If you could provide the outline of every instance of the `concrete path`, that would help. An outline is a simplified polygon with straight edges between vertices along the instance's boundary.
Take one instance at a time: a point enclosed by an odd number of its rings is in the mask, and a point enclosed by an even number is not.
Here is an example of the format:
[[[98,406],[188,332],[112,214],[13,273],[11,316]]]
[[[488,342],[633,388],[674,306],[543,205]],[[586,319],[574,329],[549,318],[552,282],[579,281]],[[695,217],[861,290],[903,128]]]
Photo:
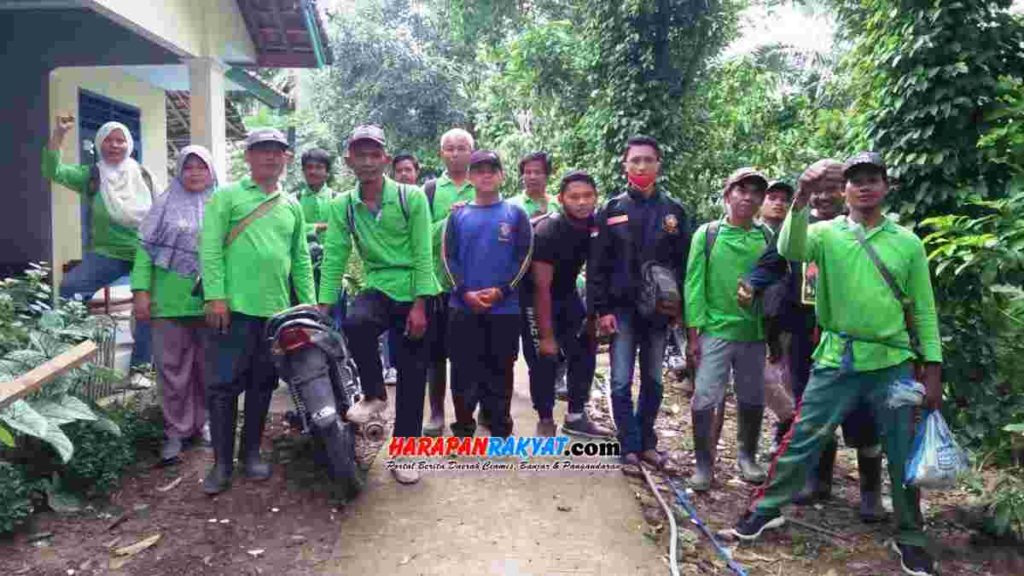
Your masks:
[[[625,575],[666,574],[667,566],[661,557],[666,554],[642,535],[644,523],[632,489],[620,471],[584,472],[431,472],[416,486],[397,485],[383,465],[387,453],[382,452],[372,469],[367,490],[347,509],[332,559],[320,565],[322,574],[392,574],[396,575],[453,574],[533,575],[550,574]],[[515,397],[511,408],[517,434],[532,435],[537,420],[530,401],[525,363],[517,364]],[[556,405],[556,421],[561,423],[566,403]]]

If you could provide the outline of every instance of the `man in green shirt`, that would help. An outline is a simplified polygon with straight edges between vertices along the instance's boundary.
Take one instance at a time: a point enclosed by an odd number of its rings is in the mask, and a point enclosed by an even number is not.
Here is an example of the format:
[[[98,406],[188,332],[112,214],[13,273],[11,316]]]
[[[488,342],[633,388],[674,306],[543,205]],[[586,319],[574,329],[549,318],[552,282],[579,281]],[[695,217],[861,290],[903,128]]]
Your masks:
[[[519,172],[524,188],[524,192],[511,198],[511,202],[524,208],[531,219],[559,209],[557,198],[547,193],[547,186],[552,170],[552,164],[550,158],[546,152],[533,152],[522,157],[519,163]]]
[[[329,202],[337,195],[327,184],[330,178],[333,160],[329,152],[320,148],[313,148],[303,153],[301,157],[301,166],[305,182],[294,193],[302,209],[306,225],[307,234],[316,234],[318,241],[322,242],[324,233],[327,228],[327,218]]]
[[[892,546],[899,556],[905,574],[934,575],[933,561],[925,549],[926,538],[922,531],[917,489],[904,486],[903,478],[913,436],[914,406],[889,407],[887,400],[890,387],[896,379],[913,377],[912,360],[924,362],[920,375],[926,390],[925,403],[929,411],[941,408],[941,346],[927,259],[921,240],[910,231],[885,218],[881,209],[889,188],[885,165],[878,153],[861,153],[847,160],[844,171],[846,201],[851,214],[808,226],[808,192],[823,176],[824,170],[810,169],[801,176],[799,190],[778,239],[779,253],[789,259],[817,263],[819,270],[815,305],[823,336],[814,354],[815,366],[790,436],[783,444],[768,481],[756,490],[748,511],[731,530],[740,539],[756,540],[764,530],[779,527],[786,522],[779,512],[802,485],[808,469],[846,415],[863,399],[871,403],[887,456],[898,534]]]
[[[386,151],[383,130],[376,126],[358,126],[349,137],[345,160],[359,180],[356,189],[343,194],[331,203],[319,303],[327,309],[335,303],[353,246],[361,255],[366,273],[366,287],[348,306],[343,328],[359,373],[365,398],[347,412],[347,420],[363,424],[386,406],[386,395],[377,343],[380,335],[388,329],[395,334],[393,353],[397,367],[394,437],[416,437],[421,435],[426,378],[428,343],[424,336],[428,327],[427,300],[439,292],[432,266],[429,207],[424,193],[418,188],[397,183],[384,175],[390,159]],[[409,484],[419,480],[419,471],[394,469],[392,473],[399,482]]]
[[[297,201],[280,190],[280,179],[290,155],[288,141],[279,130],[266,128],[254,130],[247,136],[245,157],[251,174],[238,182],[215,190],[205,209],[200,242],[200,255],[207,325],[212,329],[207,357],[209,370],[207,401],[215,462],[202,484],[207,494],[216,494],[227,489],[231,482],[238,394],[245,392],[244,418],[241,457],[245,476],[262,481],[270,476],[270,466],[260,460],[259,449],[271,395],[279,380],[263,332],[267,319],[290,306],[289,276],[300,303],[314,304],[315,300],[312,272],[302,211]]]
[[[738,402],[737,461],[743,480],[754,483],[763,482],[765,474],[755,461],[764,408],[764,372],[766,352],[761,314],[741,307],[736,298],[737,285],[768,245],[772,233],[755,223],[754,219],[763,201],[768,181],[753,168],[740,168],[727,179],[724,191],[727,215],[718,221],[703,225],[696,232],[690,245],[684,298],[688,331],[688,351],[696,366],[695,390],[692,402],[693,435],[697,468],[690,482],[695,491],[709,491],[713,481],[713,465],[715,408],[721,404],[731,375],[734,381]]]
[[[445,226],[453,205],[467,203],[475,199],[475,190],[468,179],[469,161],[475,145],[473,136],[464,129],[455,128],[446,132],[440,139],[440,155],[445,165],[445,172],[438,178],[425,183],[424,188],[431,211],[434,267],[436,278],[442,291],[431,303],[432,311],[430,341],[430,358],[428,371],[430,416],[428,423],[423,428],[423,434],[430,436],[442,435],[445,426],[444,407],[447,385],[447,370],[446,361],[450,357],[447,338],[448,314],[451,286],[443,262],[441,246]]]
[[[392,171],[395,182],[417,186],[419,179],[420,165],[415,155],[407,153],[396,154],[392,161]]]

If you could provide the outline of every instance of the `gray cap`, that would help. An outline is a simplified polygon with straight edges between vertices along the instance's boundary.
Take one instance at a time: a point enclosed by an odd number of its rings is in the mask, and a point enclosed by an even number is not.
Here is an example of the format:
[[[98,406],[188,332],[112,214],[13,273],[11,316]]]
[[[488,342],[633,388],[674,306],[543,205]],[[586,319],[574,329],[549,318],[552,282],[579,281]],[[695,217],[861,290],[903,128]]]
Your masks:
[[[727,191],[734,185],[749,179],[757,181],[763,189],[767,189],[769,183],[762,173],[751,167],[744,167],[738,169],[731,174],[725,183],[724,191]]]
[[[246,150],[257,144],[265,142],[274,142],[280,144],[286,149],[290,149],[291,147],[285,135],[279,130],[272,128],[258,128],[249,132],[245,140],[245,146]]]
[[[347,141],[348,146],[357,141],[366,140],[374,141],[382,146],[386,146],[385,134],[382,128],[374,125],[360,125],[355,128],[350,135]]]
[[[884,174],[887,169],[886,165],[880,153],[867,151],[858,153],[847,159],[844,165],[843,173],[844,177],[849,177],[850,172],[859,167],[866,166],[872,167],[880,171]]]

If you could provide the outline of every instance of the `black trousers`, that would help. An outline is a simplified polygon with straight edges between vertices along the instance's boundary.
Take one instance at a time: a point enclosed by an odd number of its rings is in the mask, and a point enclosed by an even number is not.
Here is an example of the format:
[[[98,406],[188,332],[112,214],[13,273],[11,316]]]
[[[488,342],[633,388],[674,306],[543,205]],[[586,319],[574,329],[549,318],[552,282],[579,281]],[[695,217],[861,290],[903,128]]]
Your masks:
[[[393,332],[391,354],[398,376],[395,405],[396,415],[393,435],[397,437],[420,436],[422,431],[423,407],[426,383],[426,370],[429,342],[426,338],[414,340],[405,336],[406,319],[413,303],[395,301],[380,291],[368,290],[361,293],[349,302],[342,327],[358,369],[364,395],[369,398],[386,399],[383,372],[378,346],[378,338],[386,329]]]
[[[454,308],[449,311],[449,350],[453,365],[451,389],[456,410],[456,424],[464,428],[473,426],[473,410],[477,397],[491,418],[491,431],[494,436],[504,437],[510,435],[512,423],[504,418],[506,404],[511,400],[505,384],[513,369],[520,333],[518,315],[476,314],[468,310]]]
[[[552,320],[555,337],[567,361],[568,408],[570,413],[581,413],[585,409],[596,367],[596,346],[585,330],[586,313],[581,300],[575,295],[565,301],[552,303]],[[560,356],[543,356],[539,354],[539,332],[536,320],[536,312],[534,306],[523,306],[523,325],[524,341],[524,357],[530,367],[530,388],[533,405],[540,418],[552,418],[555,401],[555,386]]]

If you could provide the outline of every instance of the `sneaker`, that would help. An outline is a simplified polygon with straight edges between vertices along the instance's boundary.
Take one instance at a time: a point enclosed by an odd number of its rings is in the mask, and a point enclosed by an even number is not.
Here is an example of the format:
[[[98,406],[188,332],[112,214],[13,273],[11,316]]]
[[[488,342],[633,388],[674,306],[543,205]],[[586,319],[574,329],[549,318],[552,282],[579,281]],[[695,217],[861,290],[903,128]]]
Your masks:
[[[587,417],[586,413],[583,413],[580,418],[572,421],[566,419],[562,426],[563,433],[570,435],[592,438],[598,438],[603,439],[610,438],[614,435],[613,431],[597,424],[593,422]]]
[[[346,418],[349,422],[357,424],[364,424],[370,421],[373,416],[383,410],[386,405],[386,400],[375,398],[363,398],[354,406],[349,409],[346,414]]]
[[[557,427],[552,418],[543,418],[538,421],[536,428],[536,436],[541,437],[554,437],[557,431]]]
[[[904,573],[913,576],[934,576],[938,574],[934,567],[934,561],[928,553],[923,547],[899,543],[892,541],[890,544],[891,549],[899,556],[901,567]]]
[[[769,517],[756,512],[747,512],[734,526],[730,531],[737,538],[744,541],[754,541],[758,539],[764,531],[780,527],[785,524],[785,518],[782,516]]]
[[[408,485],[415,484],[420,480],[421,476],[420,472],[416,470],[412,470],[395,468],[391,470],[392,475],[397,482],[401,484]]]
[[[397,370],[394,368],[389,368],[385,370],[383,380],[385,385],[390,386],[395,386],[397,383]]]

